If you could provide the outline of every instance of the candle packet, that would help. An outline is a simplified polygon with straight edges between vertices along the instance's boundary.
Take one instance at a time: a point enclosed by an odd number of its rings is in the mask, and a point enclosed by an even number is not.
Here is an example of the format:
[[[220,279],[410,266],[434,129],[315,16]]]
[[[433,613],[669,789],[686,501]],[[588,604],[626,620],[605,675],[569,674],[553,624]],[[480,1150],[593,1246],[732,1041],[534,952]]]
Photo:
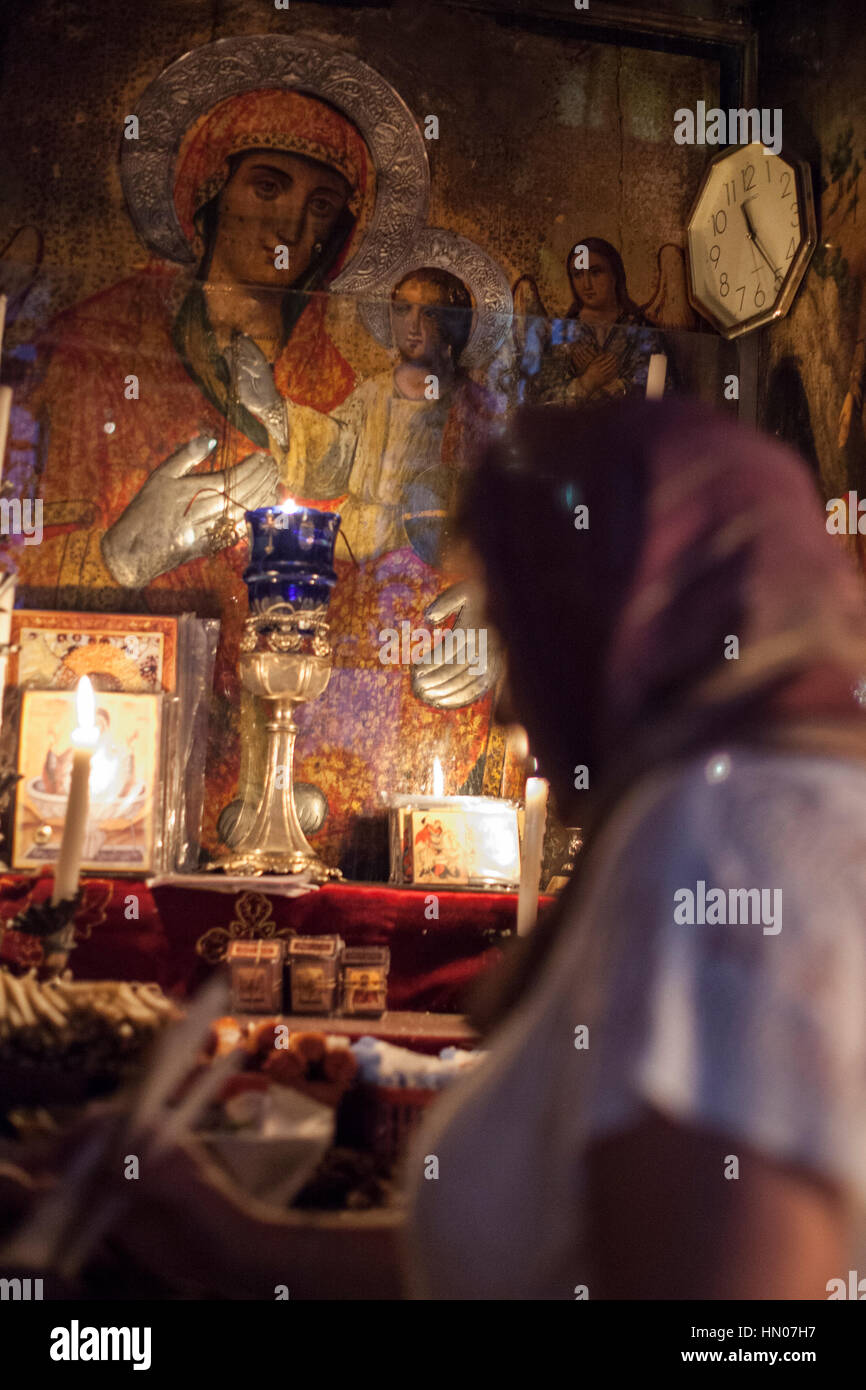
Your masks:
[[[284,944],[282,940],[255,939],[230,942],[227,959],[231,975],[232,1007],[237,1012],[268,1013],[279,1012],[282,1006]]]
[[[391,866],[390,882],[402,887],[451,889],[462,888],[512,890],[517,887],[520,876],[520,853],[516,803],[499,798],[462,796],[441,797],[401,794],[392,798],[389,815]]]
[[[340,959],[345,945],[339,936],[294,937],[289,943],[290,986],[291,1008],[292,1013],[329,1013],[334,1009]]]
[[[386,946],[346,947],[343,954],[341,970],[341,1009],[344,1014],[359,1016],[380,1016],[387,1009],[387,983],[390,960],[390,951]]]

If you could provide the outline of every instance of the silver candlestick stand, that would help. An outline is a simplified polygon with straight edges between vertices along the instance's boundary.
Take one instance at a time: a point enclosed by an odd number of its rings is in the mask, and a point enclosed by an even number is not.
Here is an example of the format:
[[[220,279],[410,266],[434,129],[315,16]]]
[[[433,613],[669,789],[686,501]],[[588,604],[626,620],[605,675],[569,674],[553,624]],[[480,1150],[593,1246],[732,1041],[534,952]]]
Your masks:
[[[243,686],[265,704],[267,739],[265,774],[259,804],[252,815],[242,815],[230,854],[220,858],[208,867],[235,874],[304,874],[319,884],[342,876],[340,871],[324,864],[306,840],[298,816],[294,791],[294,749],[298,728],[294,716],[297,705],[319,698],[329,683],[333,659],[325,608],[298,611],[286,602],[253,613],[246,621],[240,647],[239,670]]]

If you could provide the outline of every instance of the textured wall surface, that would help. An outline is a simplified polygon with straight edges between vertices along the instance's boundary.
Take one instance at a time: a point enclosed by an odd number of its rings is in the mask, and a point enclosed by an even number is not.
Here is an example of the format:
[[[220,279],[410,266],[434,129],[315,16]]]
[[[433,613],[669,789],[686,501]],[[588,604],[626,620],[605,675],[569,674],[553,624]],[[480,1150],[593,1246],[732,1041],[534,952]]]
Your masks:
[[[782,108],[786,147],[812,165],[819,245],[789,316],[766,331],[764,345],[766,367],[761,405],[764,422],[790,439],[812,463],[826,497],[836,496],[853,487],[866,494],[866,421],[862,408],[864,360],[861,342],[866,328],[866,148],[866,42],[860,5],[851,2],[822,8],[798,3],[770,5],[760,36],[760,103]]]

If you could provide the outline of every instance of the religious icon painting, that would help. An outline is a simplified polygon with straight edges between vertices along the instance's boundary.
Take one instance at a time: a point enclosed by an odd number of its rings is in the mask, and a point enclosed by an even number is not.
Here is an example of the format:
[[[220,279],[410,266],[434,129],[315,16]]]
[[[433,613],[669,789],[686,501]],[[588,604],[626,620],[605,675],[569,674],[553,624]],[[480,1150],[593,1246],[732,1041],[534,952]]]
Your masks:
[[[470,881],[471,845],[467,832],[466,816],[460,811],[436,810],[428,812],[413,812],[410,817],[414,883],[419,884],[438,884],[442,886],[466,886]]]
[[[411,795],[396,797],[390,809],[390,828],[391,882],[406,887],[425,887],[436,884],[443,888],[470,888],[507,891],[517,889],[520,877],[520,839],[516,803],[502,798],[452,797],[447,804],[422,807],[413,806]]]
[[[177,619],[170,616],[78,613],[61,611],[17,610],[12,615],[11,642],[14,648],[9,664],[8,683],[26,688],[72,690],[86,674],[97,691],[150,692],[175,691],[177,671]]]
[[[154,870],[159,829],[162,694],[98,691],[96,697],[95,723],[100,733],[91,760],[88,819],[82,861],[84,871],[144,875]],[[18,760],[19,779],[14,816],[12,867],[36,871],[57,861],[66,812],[75,746],[72,736],[77,724],[75,693],[56,690],[25,690],[22,695]]]

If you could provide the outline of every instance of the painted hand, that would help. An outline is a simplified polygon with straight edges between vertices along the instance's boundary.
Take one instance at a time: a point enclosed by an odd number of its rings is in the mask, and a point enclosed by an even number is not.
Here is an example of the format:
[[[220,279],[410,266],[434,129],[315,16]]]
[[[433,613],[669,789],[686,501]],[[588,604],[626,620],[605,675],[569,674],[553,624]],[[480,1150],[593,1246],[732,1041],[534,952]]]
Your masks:
[[[501,660],[498,642],[491,628],[485,626],[480,603],[469,583],[462,582],[450,586],[425,610],[425,618],[432,624],[439,624],[452,615],[457,614],[450,643],[446,634],[442,650],[429,664],[414,666],[412,682],[413,692],[422,702],[437,708],[451,709],[464,707],[479,699],[495,685],[501,669]]]
[[[275,384],[271,368],[263,352],[251,338],[239,333],[232,343],[232,361],[236,387],[240,401],[267,429],[270,439],[283,449],[288,448],[289,434],[286,405]]]
[[[588,343],[575,343],[570,350],[571,361],[577,374],[582,375],[599,355]]]
[[[617,377],[619,366],[616,356],[612,353],[606,352],[597,357],[582,375],[580,379],[585,388],[589,391],[593,391],[601,389]]]
[[[132,588],[144,587],[158,575],[235,542],[241,535],[240,528],[229,535],[229,527],[214,535],[214,528],[226,518],[238,528],[242,526],[245,510],[275,502],[278,476],[277,463],[267,453],[254,453],[232,469],[205,474],[191,473],[213,449],[215,441],[202,434],[180,448],[156,468],[134,498],[101,540],[104,561],[119,584]]]

